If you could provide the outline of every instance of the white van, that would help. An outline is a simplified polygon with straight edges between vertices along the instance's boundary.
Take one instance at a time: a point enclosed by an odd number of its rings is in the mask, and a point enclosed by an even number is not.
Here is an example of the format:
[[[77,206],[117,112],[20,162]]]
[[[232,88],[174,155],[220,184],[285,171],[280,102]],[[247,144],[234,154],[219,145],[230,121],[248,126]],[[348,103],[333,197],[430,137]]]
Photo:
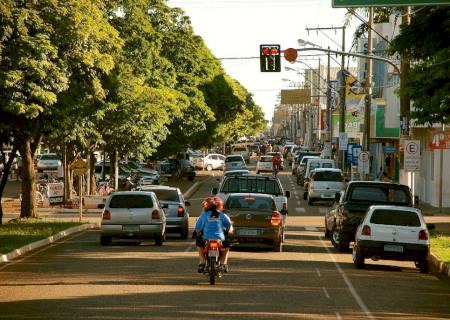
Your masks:
[[[331,159],[326,159],[318,158],[316,159],[309,159],[307,163],[305,172],[304,173],[304,182],[309,176],[311,171],[318,168],[335,168],[335,161]],[[307,186],[305,186],[306,190]]]

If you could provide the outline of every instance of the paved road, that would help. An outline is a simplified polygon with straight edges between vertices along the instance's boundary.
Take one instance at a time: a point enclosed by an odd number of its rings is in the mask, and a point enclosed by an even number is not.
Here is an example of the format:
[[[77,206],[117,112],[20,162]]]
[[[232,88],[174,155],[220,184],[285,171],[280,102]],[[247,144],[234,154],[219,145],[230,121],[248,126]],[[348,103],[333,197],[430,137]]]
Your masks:
[[[152,242],[135,245],[123,242],[106,247],[100,246],[98,230],[82,233],[7,265],[0,265],[0,319],[277,319],[450,319],[450,282],[432,275],[423,275],[409,262],[369,262],[365,270],[356,269],[351,262],[351,255],[339,253],[322,236],[323,214],[328,207],[317,205],[310,207],[301,200],[301,190],[291,183],[293,179],[287,174],[280,177],[285,188],[291,190],[293,194],[289,202],[288,232],[282,254],[262,248],[234,248],[230,260],[232,272],[221,279],[216,286],[210,286],[205,277],[195,272],[197,260],[193,241],[171,238],[161,247],[154,246]],[[212,178],[192,196],[191,212],[194,217],[201,199],[209,194],[216,181]]]

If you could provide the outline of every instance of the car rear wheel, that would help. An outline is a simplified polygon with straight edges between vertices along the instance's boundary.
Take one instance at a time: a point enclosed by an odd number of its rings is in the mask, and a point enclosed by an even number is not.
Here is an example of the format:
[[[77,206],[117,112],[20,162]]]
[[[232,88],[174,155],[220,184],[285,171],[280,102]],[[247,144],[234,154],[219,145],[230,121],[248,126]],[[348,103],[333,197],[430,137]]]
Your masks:
[[[338,243],[338,247],[337,247],[340,252],[348,252],[349,248],[349,241],[345,234],[341,231],[339,232]]]
[[[422,260],[418,261],[415,263],[417,268],[419,268],[421,273],[428,273],[429,271],[429,266],[427,258]]]
[[[354,263],[357,268],[364,268],[365,263],[365,259],[362,256],[358,246],[355,243],[355,245],[353,248],[352,255],[352,259]]]
[[[330,239],[332,244],[336,249],[338,246],[339,238],[339,234],[335,226],[334,225],[331,231],[331,237]]]
[[[101,236],[100,238],[100,242],[102,246],[106,246],[110,244],[111,242],[111,237],[109,236]]]
[[[212,171],[213,169],[213,168],[211,164],[208,164],[206,168],[208,172],[209,171]]]

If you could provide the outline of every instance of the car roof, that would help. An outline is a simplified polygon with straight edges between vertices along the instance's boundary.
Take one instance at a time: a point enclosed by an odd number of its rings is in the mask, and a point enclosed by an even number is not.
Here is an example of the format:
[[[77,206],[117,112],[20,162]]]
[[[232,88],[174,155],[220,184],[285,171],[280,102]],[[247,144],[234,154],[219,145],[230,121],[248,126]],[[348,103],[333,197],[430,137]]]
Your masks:
[[[349,186],[356,185],[367,185],[376,186],[376,185],[383,186],[381,185],[390,186],[394,186],[398,187],[409,188],[408,186],[401,184],[391,182],[375,181],[363,181],[359,180],[357,181],[353,181],[349,182]]]
[[[233,173],[244,172],[249,172],[249,170],[247,169],[240,169],[236,170],[230,170],[226,171],[226,173],[232,175]]]
[[[154,193],[150,191],[146,192],[148,191],[116,191],[112,193],[111,196],[122,195],[134,195],[145,194],[149,195],[153,194],[154,196]]]
[[[269,198],[273,199],[273,195],[269,194],[261,193],[232,193],[228,196],[231,197],[237,196],[242,197],[254,197],[265,198]]]
[[[242,155],[240,154],[230,154],[232,155],[227,155],[226,158],[233,157],[242,157]]]
[[[376,210],[385,210],[400,211],[404,211],[415,212],[421,215],[423,215],[422,214],[421,210],[417,208],[404,206],[386,205],[373,205],[369,207],[369,211],[372,212]]]
[[[179,190],[179,188],[170,186],[160,185],[147,185],[143,188],[148,189],[157,190],[155,189],[163,190]]]
[[[342,172],[342,170],[337,168],[317,168],[311,171],[314,172],[322,172],[329,171],[338,172]]]

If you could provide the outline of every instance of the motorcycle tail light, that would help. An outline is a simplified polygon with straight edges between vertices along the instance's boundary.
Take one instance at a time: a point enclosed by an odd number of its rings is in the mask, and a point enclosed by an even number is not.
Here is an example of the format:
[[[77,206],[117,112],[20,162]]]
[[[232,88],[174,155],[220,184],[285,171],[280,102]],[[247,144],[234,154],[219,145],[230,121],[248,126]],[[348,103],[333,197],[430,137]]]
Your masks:
[[[209,241],[208,245],[208,249],[216,250],[220,248],[220,243],[217,241],[211,240],[213,241]]]
[[[152,219],[160,219],[160,213],[159,211],[155,209],[154,211],[153,209],[152,215]]]
[[[183,217],[184,215],[184,208],[180,206],[177,211],[178,213],[178,217]]]
[[[102,219],[105,220],[109,220],[111,219],[111,215],[110,211],[106,210],[102,213]]]
[[[270,222],[271,225],[275,227],[280,226],[282,222],[282,217],[280,213],[278,212],[273,212]]]

